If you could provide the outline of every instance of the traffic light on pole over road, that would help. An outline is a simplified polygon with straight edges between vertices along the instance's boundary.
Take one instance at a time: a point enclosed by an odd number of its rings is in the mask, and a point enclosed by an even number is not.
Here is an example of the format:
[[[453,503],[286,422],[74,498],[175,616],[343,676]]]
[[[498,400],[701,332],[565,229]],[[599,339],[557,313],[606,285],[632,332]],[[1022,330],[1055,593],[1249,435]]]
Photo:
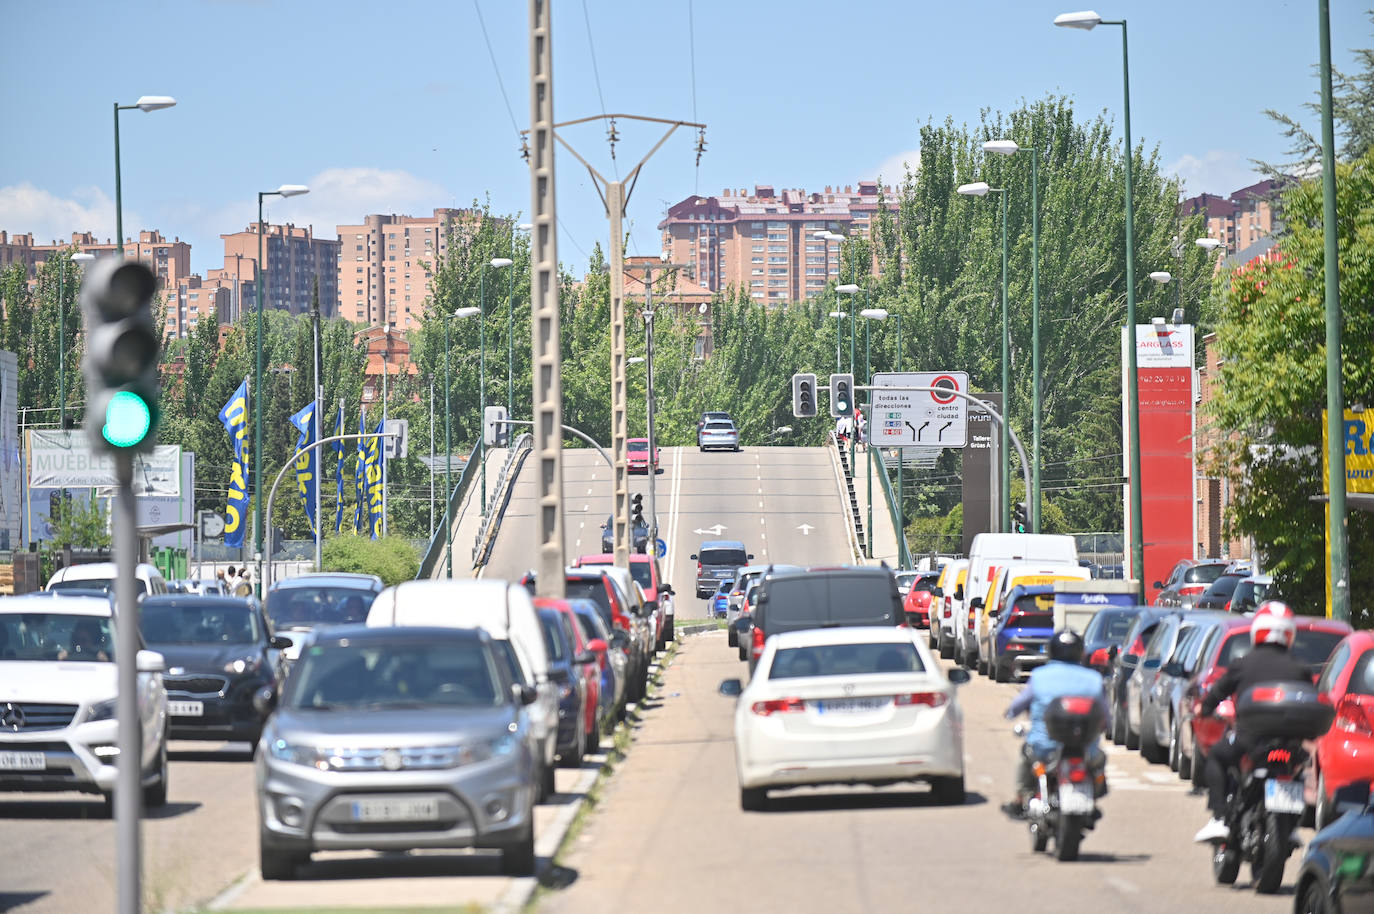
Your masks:
[[[852,416],[854,408],[854,398],[853,393],[854,379],[852,374],[832,374],[829,379],[830,387],[830,415],[835,418]]]
[[[1013,525],[1013,532],[1020,533],[1026,533],[1028,526],[1028,510],[1026,502],[1018,502],[1015,506],[1014,510]]]
[[[812,418],[817,415],[816,396],[816,375],[808,373],[793,374],[792,380],[793,394],[793,415],[797,418]]]
[[[156,288],[156,277],[140,262],[105,257],[88,271],[81,293],[86,333],[86,350],[83,363],[86,387],[86,430],[93,450],[119,454],[152,451],[160,415],[158,369],[160,341],[152,316],[152,301]]]

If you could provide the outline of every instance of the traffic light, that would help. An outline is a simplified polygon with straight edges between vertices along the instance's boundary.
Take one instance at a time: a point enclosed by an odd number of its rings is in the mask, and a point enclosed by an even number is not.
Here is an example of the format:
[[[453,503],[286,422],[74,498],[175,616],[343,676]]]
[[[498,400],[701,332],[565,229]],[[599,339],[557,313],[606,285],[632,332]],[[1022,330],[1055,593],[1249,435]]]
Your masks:
[[[1028,525],[1028,510],[1026,502],[1019,502],[1014,506],[1013,527],[1013,531],[1017,533],[1026,533]]]
[[[631,510],[632,516],[632,527],[638,527],[646,526],[643,510],[643,494],[635,494],[632,499],[632,506]]]
[[[835,418],[852,416],[854,407],[853,390],[853,374],[832,374],[829,379],[830,387],[830,415]]]
[[[86,388],[86,430],[93,450],[121,454],[152,450],[160,416],[158,370],[160,339],[152,317],[152,299],[156,290],[156,278],[147,267],[136,261],[102,258],[86,274],[81,296],[86,335],[86,348],[83,364]]]
[[[504,447],[510,442],[510,426],[504,422],[509,417],[505,406],[486,406],[484,413],[484,428],[483,433],[484,443],[488,446]]]
[[[817,415],[816,398],[816,375],[809,373],[801,373],[792,375],[793,415],[797,418],[812,418]]]

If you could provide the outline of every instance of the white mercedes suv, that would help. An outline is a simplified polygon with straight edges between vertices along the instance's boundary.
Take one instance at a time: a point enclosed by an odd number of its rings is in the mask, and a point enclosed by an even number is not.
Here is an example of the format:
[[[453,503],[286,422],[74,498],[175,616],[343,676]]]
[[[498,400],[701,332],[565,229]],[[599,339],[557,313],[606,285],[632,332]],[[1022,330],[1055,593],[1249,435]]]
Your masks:
[[[79,791],[111,798],[116,784],[117,728],[115,705],[117,686],[111,602],[101,597],[42,594],[0,600],[0,791]],[[153,651],[138,651],[138,701],[143,735],[141,764],[144,805],[152,807],[165,805],[168,781],[167,742],[167,700],[162,681],[163,657]]]

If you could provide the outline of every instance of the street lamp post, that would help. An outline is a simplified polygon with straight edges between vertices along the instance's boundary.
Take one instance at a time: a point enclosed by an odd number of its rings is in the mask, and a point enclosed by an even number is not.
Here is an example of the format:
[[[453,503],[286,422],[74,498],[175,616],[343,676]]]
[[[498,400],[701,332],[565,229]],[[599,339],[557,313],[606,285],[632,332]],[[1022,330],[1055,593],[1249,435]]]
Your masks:
[[[169,96],[142,96],[132,105],[120,105],[116,102],[113,107],[114,121],[115,170],[116,240],[118,255],[122,258],[124,254],[124,239],[122,227],[122,199],[120,157],[119,112],[123,110],[131,110],[136,108],[146,113],[175,106],[176,100]]]
[[[1143,604],[1145,582],[1139,420],[1138,368],[1135,335],[1135,294],[1133,175],[1133,151],[1131,142],[1128,37],[1127,20],[1103,20],[1094,10],[1061,14],[1053,21],[1056,26],[1090,30],[1099,25],[1119,25],[1122,30],[1122,46],[1124,113],[1123,119],[1125,174],[1125,273],[1127,304],[1127,394],[1130,430],[1129,435],[1129,483],[1131,550],[1131,569],[1139,583],[1138,597]]]
[[[836,330],[836,373],[842,371],[841,354],[842,320],[849,315],[844,311],[836,310],[829,312],[829,317],[837,319]],[[838,302],[838,288],[836,297]]]
[[[510,266],[514,261],[509,258],[493,258],[482,269],[479,279],[479,412],[479,449],[481,480],[480,504],[482,517],[485,517],[487,512],[485,433],[485,277],[487,267],[500,268]]]
[[[865,540],[867,558],[873,558],[872,549],[873,510],[872,503],[873,467],[872,429],[874,419],[873,415],[872,394],[871,389],[868,393],[868,418],[870,433],[866,450],[867,478],[867,527],[868,535]],[[865,347],[866,385],[872,387],[871,355],[871,321],[882,321],[888,318],[888,310],[881,308],[865,308],[859,313],[866,319],[865,328]]]
[[[991,193],[999,194],[1001,200],[1002,272],[1001,313],[1002,328],[1001,333],[1002,354],[1001,363],[1003,398],[1003,416],[1009,416],[1010,404],[1010,344],[1008,287],[1007,189],[1003,188],[992,188],[985,182],[975,182],[958,186],[957,191],[960,195],[981,197]],[[1002,518],[1000,530],[1011,531],[1010,458],[1009,422],[1005,421],[1001,423],[1001,478]]]
[[[261,493],[263,442],[263,430],[262,423],[264,394],[262,382],[263,362],[263,290],[266,265],[263,256],[263,238],[264,232],[263,201],[266,196],[289,197],[308,193],[309,189],[304,185],[283,184],[275,191],[257,192],[258,218],[257,223],[258,257],[255,280],[256,312],[256,349],[255,376],[252,398],[254,413],[254,435],[252,446],[254,461],[252,484],[254,495],[254,543],[257,569],[256,582],[261,589],[263,558],[263,530],[264,520]],[[259,593],[260,598],[265,598],[265,593]]]

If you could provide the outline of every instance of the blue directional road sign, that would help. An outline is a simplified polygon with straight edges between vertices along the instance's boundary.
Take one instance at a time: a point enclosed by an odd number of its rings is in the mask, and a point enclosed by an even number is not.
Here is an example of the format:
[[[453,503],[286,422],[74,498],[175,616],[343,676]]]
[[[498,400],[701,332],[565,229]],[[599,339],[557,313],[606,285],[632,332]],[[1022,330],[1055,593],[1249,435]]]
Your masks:
[[[656,540],[656,555],[661,558],[666,557],[667,546],[665,540],[661,538]]]

